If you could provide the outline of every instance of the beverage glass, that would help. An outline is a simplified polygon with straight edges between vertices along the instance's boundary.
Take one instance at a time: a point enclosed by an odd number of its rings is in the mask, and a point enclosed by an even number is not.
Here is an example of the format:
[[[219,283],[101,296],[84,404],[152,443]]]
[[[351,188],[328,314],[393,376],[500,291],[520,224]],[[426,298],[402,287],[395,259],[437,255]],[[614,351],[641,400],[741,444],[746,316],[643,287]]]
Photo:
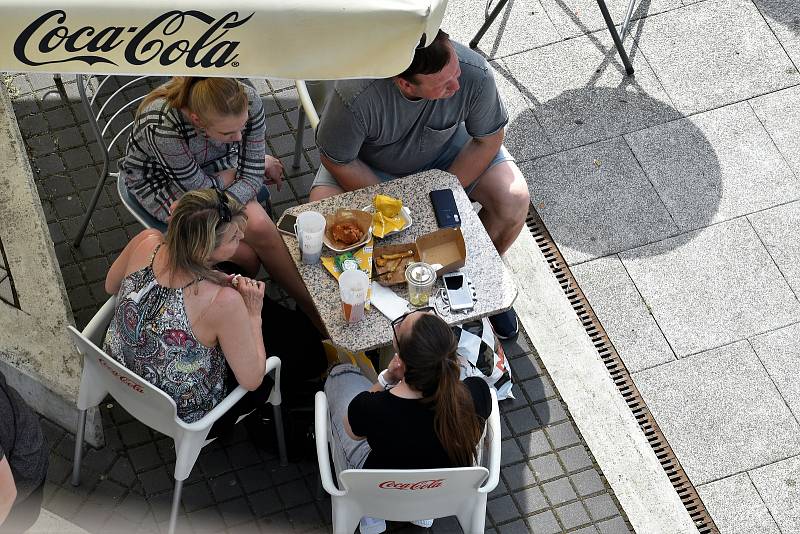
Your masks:
[[[427,306],[436,280],[436,272],[429,264],[422,262],[412,262],[406,267],[405,276],[411,305],[415,307]]]
[[[351,269],[341,273],[338,280],[339,282],[343,313],[346,322],[352,324],[357,322],[364,318],[365,309],[370,281],[369,276],[363,271],[356,269]]]
[[[307,211],[298,215],[295,225],[295,231],[302,256],[302,262],[305,264],[314,264],[319,263],[320,259],[326,222],[325,217],[320,213],[313,211]]]

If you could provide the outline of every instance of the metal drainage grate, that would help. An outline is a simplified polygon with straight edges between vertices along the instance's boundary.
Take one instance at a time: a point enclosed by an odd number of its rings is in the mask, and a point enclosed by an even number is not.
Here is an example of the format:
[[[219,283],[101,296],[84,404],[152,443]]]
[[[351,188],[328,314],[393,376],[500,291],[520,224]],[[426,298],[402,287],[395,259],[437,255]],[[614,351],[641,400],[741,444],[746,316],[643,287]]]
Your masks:
[[[526,224],[565,294],[599,353],[612,378],[637,421],[693,521],[701,534],[720,534],[709,514],[641,396],[624,364],[606,334],[603,328],[573,276],[555,243],[535,209],[531,205]]]

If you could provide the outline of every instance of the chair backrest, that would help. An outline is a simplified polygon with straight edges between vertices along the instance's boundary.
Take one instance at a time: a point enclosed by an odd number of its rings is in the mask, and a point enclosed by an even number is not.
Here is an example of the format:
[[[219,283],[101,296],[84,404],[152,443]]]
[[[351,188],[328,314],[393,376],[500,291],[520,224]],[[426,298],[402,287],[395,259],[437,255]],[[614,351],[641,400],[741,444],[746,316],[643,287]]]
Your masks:
[[[167,225],[154,217],[146,210],[142,206],[135,197],[130,194],[122,174],[117,174],[117,189],[120,199],[123,204],[137,221],[145,228],[152,228],[166,234]]]
[[[84,357],[83,370],[78,401],[78,408],[83,410],[97,405],[109,394],[127,411],[134,417],[146,425],[164,434],[174,438],[181,431],[177,421],[177,410],[174,400],[163,391],[141,378],[108,355],[89,339],[70,325],[68,329],[74,340],[79,351]]]

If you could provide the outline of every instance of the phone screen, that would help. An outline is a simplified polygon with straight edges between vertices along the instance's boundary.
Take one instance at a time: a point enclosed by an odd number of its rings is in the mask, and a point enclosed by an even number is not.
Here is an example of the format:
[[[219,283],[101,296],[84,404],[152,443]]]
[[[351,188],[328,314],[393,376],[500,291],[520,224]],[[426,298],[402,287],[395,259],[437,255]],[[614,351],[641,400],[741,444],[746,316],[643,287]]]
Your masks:
[[[282,218],[279,221],[278,226],[278,230],[283,233],[295,236],[295,224],[297,217],[291,214],[284,214]]]
[[[443,277],[444,282],[451,308],[455,310],[462,309],[468,309],[472,307],[473,303],[471,291],[465,283],[465,277],[460,274]]]

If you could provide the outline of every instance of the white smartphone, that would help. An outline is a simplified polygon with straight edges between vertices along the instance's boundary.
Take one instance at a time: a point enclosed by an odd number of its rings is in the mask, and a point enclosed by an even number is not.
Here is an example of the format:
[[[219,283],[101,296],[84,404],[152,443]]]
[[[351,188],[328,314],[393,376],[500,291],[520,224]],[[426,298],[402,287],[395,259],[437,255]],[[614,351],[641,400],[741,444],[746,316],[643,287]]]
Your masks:
[[[295,236],[295,224],[297,217],[294,215],[286,213],[282,216],[278,222],[277,227],[278,231],[286,235]]]
[[[455,311],[469,309],[473,308],[473,304],[472,291],[468,285],[467,280],[464,274],[460,272],[454,272],[443,275],[443,279],[451,310]]]

